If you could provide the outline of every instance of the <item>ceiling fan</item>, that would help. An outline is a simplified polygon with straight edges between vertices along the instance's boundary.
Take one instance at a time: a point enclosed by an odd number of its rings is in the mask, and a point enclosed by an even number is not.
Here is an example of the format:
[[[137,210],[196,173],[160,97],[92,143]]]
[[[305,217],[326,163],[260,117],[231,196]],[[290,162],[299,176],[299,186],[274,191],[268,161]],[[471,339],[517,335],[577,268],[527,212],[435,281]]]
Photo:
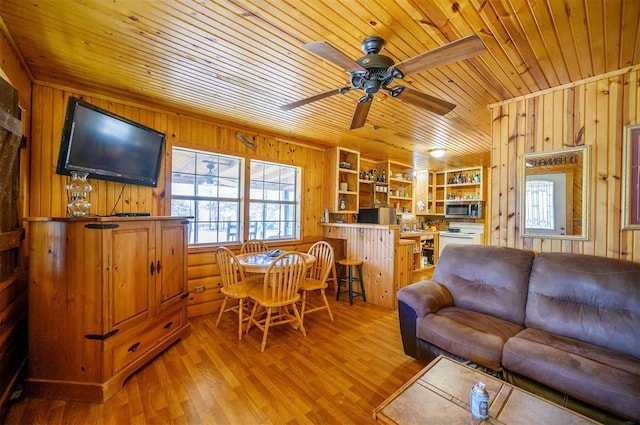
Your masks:
[[[394,80],[399,80],[411,74],[449,63],[470,58],[487,50],[477,35],[470,35],[395,64],[393,59],[380,54],[384,46],[384,40],[377,36],[369,36],[361,43],[361,48],[365,55],[357,60],[353,60],[327,42],[317,42],[307,43],[303,47],[321,57],[332,62],[350,73],[350,86],[342,87],[318,94],[305,99],[280,106],[280,110],[289,110],[337,94],[345,94],[353,90],[363,90],[365,94],[358,99],[349,129],[356,129],[364,126],[374,94],[382,89],[388,91],[392,97],[441,115],[450,112],[456,105],[430,95],[399,85],[391,86]]]
[[[204,175],[204,184],[210,185],[215,183],[216,179],[216,177],[214,174],[214,170],[215,166],[214,161],[210,160],[202,160],[202,162],[206,164],[206,167],[208,170],[207,174]]]

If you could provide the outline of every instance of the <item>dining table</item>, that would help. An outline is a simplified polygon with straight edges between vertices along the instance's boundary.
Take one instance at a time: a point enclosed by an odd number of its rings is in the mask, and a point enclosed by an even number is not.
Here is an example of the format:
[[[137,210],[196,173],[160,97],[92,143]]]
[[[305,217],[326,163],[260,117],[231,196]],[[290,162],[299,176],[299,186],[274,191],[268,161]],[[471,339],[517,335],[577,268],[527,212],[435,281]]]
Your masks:
[[[278,255],[274,255],[269,251],[265,252],[257,253],[246,253],[237,255],[237,259],[244,269],[245,273],[260,274],[264,274],[275,259],[278,258]],[[304,258],[306,268],[308,268],[317,260],[314,256],[307,253],[299,252]]]

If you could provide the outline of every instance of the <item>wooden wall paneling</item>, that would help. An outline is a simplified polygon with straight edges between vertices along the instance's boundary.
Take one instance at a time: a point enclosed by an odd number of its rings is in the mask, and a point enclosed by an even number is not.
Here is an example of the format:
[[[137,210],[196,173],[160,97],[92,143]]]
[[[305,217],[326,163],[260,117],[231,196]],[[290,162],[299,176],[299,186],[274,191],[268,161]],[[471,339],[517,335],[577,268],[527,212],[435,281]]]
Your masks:
[[[592,179],[595,189],[595,193],[592,204],[595,208],[594,215],[594,222],[595,228],[606,228],[608,221],[608,207],[607,203],[608,199],[607,169],[609,149],[608,139],[610,122],[608,122],[610,102],[609,91],[609,83],[608,79],[602,79],[597,82],[596,100],[595,98],[598,120],[596,124],[595,144],[592,174]],[[593,254],[599,256],[606,256],[607,252],[606,239],[606,233],[594,240],[595,244]]]
[[[519,181],[517,176],[518,167],[506,167],[506,185],[502,195],[506,198],[506,210],[503,212],[506,214],[507,238],[507,246],[518,246],[522,243],[516,230],[519,226],[518,219],[518,187]],[[519,156],[518,147],[524,143],[524,135],[526,131],[525,123],[526,125],[525,113],[523,110],[523,102],[516,102],[509,105],[508,117],[510,134],[508,139],[507,150],[507,161],[511,164],[518,164]]]
[[[491,158],[490,166],[491,170],[490,175],[492,187],[496,188],[495,192],[490,192],[491,197],[490,208],[488,211],[489,229],[489,233],[486,239],[490,245],[498,246],[502,246],[500,238],[501,217],[500,216],[500,191],[503,186],[500,184],[501,168],[499,159],[501,150],[500,144],[502,139],[500,132],[500,126],[503,106],[499,106],[492,109],[492,135]]]
[[[565,133],[566,113],[565,109],[564,96],[565,90],[554,90],[550,93],[552,94],[553,110],[553,122],[554,120],[552,137],[553,145],[552,149],[557,150],[572,146],[571,139],[567,140]],[[563,252],[564,241],[557,239],[551,239],[548,241],[552,244],[552,251]]]
[[[621,235],[622,217],[621,213],[622,201],[622,187],[621,178],[622,150],[624,129],[623,118],[624,114],[623,89],[624,75],[619,75],[609,78],[609,107],[607,120],[609,124],[607,138],[608,142],[607,169],[605,180],[607,187],[607,222],[611,229],[606,235],[607,257],[620,258],[621,254]]]
[[[200,120],[108,99],[101,96],[73,92],[36,83],[34,87],[34,113],[37,117],[31,149],[31,189],[28,195],[32,216],[61,216],[66,214],[66,176],[56,175],[55,168],[68,95],[78,96],[98,106],[166,133],[166,147],[158,187],[152,188],[127,185],[114,212],[149,212],[153,215],[170,215],[169,203],[171,151],[174,145],[300,166],[303,170],[301,178],[302,186],[301,221],[302,241],[294,244],[276,244],[278,248],[305,250],[323,235],[318,221],[325,207],[322,196],[315,196],[324,186],[324,173],[325,155],[324,150],[253,133]],[[189,289],[205,283],[205,292],[191,295],[189,302],[189,316],[216,312],[221,299],[218,288],[219,274],[212,260],[197,250],[189,254]],[[94,189],[89,196],[91,214],[110,215],[122,188],[122,184],[93,179],[89,179]],[[255,152],[234,137],[238,131],[255,139],[257,146]],[[205,250],[212,257],[215,246]]]
[[[625,100],[623,104],[623,125],[640,122],[640,92],[639,88],[640,84],[638,77],[640,73],[636,72],[632,72],[625,76],[623,90],[623,96]],[[633,258],[635,253],[636,257],[640,257],[640,235],[638,231],[624,230],[621,235],[620,254],[622,258],[629,259]],[[623,138],[624,141],[624,133]]]
[[[537,113],[540,109],[540,98],[531,98],[525,100],[525,108],[527,119],[525,134],[524,144],[519,150],[519,155],[534,152],[535,144],[540,130],[537,124],[541,121]],[[513,246],[524,249],[533,250],[532,242],[533,238],[520,238],[519,242]],[[522,213],[520,205],[520,195],[521,197],[520,186],[517,185],[518,197],[518,202],[517,207],[518,215],[518,229],[520,229],[520,224],[522,217]],[[520,159],[513,169],[516,168],[518,175],[520,172]],[[523,176],[519,176],[520,180]],[[520,185],[522,184],[519,180]]]
[[[500,221],[500,245],[505,247],[508,243],[508,226],[507,222],[508,212],[508,197],[504,190],[508,190],[508,169],[509,165],[508,161],[509,143],[509,111],[508,106],[505,106],[500,116],[500,127],[499,132],[502,138],[499,154],[499,161],[500,173],[499,186],[501,189],[498,202]]]
[[[326,238],[347,240],[346,245],[346,258],[363,260],[363,277],[367,301],[376,305],[392,309],[396,308],[394,265],[394,248],[398,234],[398,230],[388,230],[376,228],[346,227],[328,227],[325,231]]]
[[[236,139],[236,130],[184,117],[178,118],[178,132],[173,119],[170,132],[168,114],[144,109],[85,95],[86,100],[106,109],[142,123],[159,129],[167,134],[167,152],[164,157],[170,161],[170,149],[177,144],[202,149],[219,150],[227,154],[237,154],[280,163],[303,166],[302,188],[321,188],[324,177],[322,166],[324,159],[323,150],[262,136],[249,135],[259,141],[256,151],[251,150]],[[66,196],[66,178],[55,174],[59,143],[68,92],[38,84],[34,98],[38,105],[34,110],[39,116],[36,132],[38,148],[34,148],[31,168],[34,182],[31,194],[32,216],[61,215],[65,214]],[[127,185],[115,211],[138,212],[150,212],[155,215],[169,214],[169,204],[164,204],[163,199],[170,188],[169,164],[164,162],[161,177],[165,183],[156,189]],[[91,213],[105,215],[110,214],[120,192],[122,185],[90,179],[95,190],[91,193],[89,199],[92,204]],[[320,237],[319,218],[324,208],[323,202],[317,197],[304,196],[302,221],[305,236]]]
[[[584,84],[584,100],[585,104],[584,127],[585,127],[584,136],[585,144],[592,145],[591,172],[591,179],[589,189],[591,194],[589,207],[587,211],[592,229],[600,228],[606,223],[598,223],[596,219],[596,209],[595,205],[596,199],[596,188],[593,182],[596,175],[596,171],[595,164],[597,152],[597,145],[596,130],[598,122],[598,111],[596,103],[597,85],[597,80]],[[596,236],[595,231],[588,240],[583,242],[581,253],[594,255],[595,251],[595,238]]]
[[[491,108],[493,120],[491,218],[489,241],[492,245],[520,247],[538,252],[572,252],[640,261],[638,231],[621,231],[621,163],[623,132],[624,125],[638,123],[640,119],[640,91],[639,82],[640,68],[636,66],[626,71],[542,92],[537,95],[502,103]],[[589,220],[590,236],[587,241],[570,241],[535,238],[519,239],[519,227],[511,228],[505,208],[515,204],[517,217],[521,213],[516,194],[514,201],[504,200],[513,182],[505,174],[517,170],[516,181],[520,172],[520,158],[523,153],[553,150],[582,145],[591,146],[591,177],[585,190],[590,191],[590,206],[585,220]],[[524,137],[514,142],[517,155],[512,153],[508,138],[517,137],[514,114],[525,116]],[[514,186],[516,191],[521,190],[519,183]],[[510,122],[505,129],[504,119]]]
[[[582,146],[586,144],[585,133],[585,121],[586,115],[585,111],[586,103],[585,89],[583,84],[571,88],[572,98],[572,104],[567,109],[567,120],[572,119],[573,139],[575,146]],[[570,249],[566,250],[575,253],[582,253],[585,244],[578,241],[572,241]],[[589,226],[590,232],[594,232],[591,216],[588,212],[586,216],[582,217],[583,225]],[[590,183],[584,189],[590,197],[592,188]],[[586,171],[590,169],[590,164],[585,163],[583,170]],[[592,156],[591,162],[594,160]]]

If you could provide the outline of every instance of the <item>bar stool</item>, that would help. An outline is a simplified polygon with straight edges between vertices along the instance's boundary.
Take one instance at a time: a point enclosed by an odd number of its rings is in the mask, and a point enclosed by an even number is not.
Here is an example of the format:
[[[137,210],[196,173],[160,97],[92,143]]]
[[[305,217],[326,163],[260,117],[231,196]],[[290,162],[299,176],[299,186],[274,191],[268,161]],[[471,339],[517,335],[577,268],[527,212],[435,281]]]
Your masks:
[[[366,298],[365,289],[363,283],[362,266],[363,262],[360,260],[350,260],[344,259],[337,262],[341,267],[340,270],[340,276],[338,280],[338,287],[336,293],[336,300],[339,300],[340,295],[348,295],[350,303],[350,305],[353,305],[353,298],[356,297],[361,296],[364,302],[366,302]],[[355,281],[359,282],[360,286],[360,292],[353,292],[353,282]],[[348,283],[348,290],[340,292],[343,282]],[[358,277],[354,277],[353,269],[354,265],[357,268]],[[347,276],[345,276],[345,272],[347,272]]]

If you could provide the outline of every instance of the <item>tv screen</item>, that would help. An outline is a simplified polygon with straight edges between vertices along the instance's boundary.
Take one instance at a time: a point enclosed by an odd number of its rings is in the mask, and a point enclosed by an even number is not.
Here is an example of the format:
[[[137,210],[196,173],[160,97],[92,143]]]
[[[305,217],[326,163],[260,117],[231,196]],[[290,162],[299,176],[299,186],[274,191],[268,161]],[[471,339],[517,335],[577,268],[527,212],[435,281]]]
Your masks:
[[[69,175],[72,170],[88,172],[90,178],[156,187],[161,163],[165,139],[165,134],[117,115],[77,98],[70,97],[68,102],[56,172],[63,175]]]

